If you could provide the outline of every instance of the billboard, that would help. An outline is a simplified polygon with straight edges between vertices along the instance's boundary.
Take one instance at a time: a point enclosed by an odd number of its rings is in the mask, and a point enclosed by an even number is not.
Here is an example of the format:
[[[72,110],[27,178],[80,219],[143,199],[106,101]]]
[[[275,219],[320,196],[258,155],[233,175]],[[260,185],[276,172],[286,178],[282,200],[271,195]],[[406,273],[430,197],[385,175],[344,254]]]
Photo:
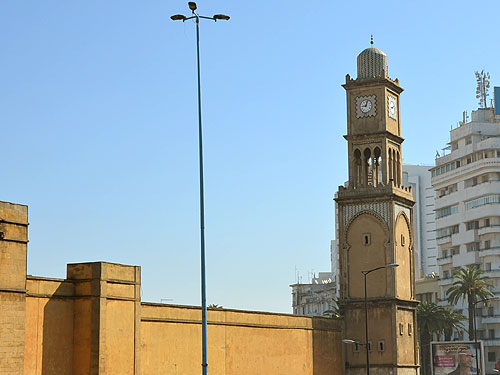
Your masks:
[[[500,115],[500,87],[494,87],[494,97],[495,109],[495,113],[496,115]]]
[[[478,341],[476,350],[474,341],[450,341],[446,342],[431,342],[432,375],[458,375],[462,374],[473,375],[485,375],[483,348],[482,341]],[[476,362],[481,370],[480,374],[477,373],[477,367]]]

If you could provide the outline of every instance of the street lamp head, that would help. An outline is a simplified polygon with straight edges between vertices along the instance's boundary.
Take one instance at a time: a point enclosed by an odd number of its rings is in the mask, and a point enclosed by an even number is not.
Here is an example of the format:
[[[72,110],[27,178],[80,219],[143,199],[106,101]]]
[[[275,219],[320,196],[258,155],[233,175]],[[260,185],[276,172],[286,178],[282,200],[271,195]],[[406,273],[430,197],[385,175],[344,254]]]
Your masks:
[[[355,344],[356,342],[356,341],[349,339],[343,339],[342,342],[348,344]]]
[[[230,16],[229,16],[222,14],[217,14],[213,16],[214,20],[226,20],[226,21],[230,19]]]
[[[183,22],[186,18],[187,17],[181,14],[175,14],[177,15],[173,15],[170,17],[173,21],[178,20],[183,20]]]
[[[399,266],[399,264],[393,263],[389,264],[388,264],[384,267],[389,268],[394,268]]]
[[[195,11],[197,8],[197,4],[194,2],[188,2],[189,9],[192,11]]]

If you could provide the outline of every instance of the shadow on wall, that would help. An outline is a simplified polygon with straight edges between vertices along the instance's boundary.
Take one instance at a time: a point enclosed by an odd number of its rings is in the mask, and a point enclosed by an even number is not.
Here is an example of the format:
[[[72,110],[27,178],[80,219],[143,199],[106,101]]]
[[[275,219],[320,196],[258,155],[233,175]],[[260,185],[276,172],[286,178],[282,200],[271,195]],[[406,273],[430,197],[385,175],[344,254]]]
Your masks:
[[[42,356],[42,375],[50,375],[54,374],[61,375],[73,375],[73,343],[74,299],[57,297],[58,294],[63,295],[67,287],[61,284],[56,291],[53,297],[49,298],[44,307],[43,316]]]
[[[333,374],[342,375],[344,374],[344,369],[342,341],[342,332],[341,328],[343,324],[343,320],[332,319],[318,318],[313,318],[312,322],[313,334],[313,361],[314,365],[313,370],[313,375],[329,375]],[[332,332],[332,323],[333,323],[339,328]]]

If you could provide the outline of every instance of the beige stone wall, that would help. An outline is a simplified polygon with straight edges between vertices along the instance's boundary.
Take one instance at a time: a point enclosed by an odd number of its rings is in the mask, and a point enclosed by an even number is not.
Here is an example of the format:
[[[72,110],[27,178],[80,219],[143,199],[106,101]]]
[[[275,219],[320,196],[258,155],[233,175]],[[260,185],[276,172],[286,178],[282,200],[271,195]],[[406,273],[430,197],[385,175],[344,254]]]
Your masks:
[[[225,375],[284,374],[310,375],[343,374],[343,369],[340,322],[331,319],[294,316],[290,315],[226,310],[209,310],[208,315],[208,360],[210,373]],[[201,312],[199,308],[175,306],[164,306],[152,304],[143,304],[141,318],[141,375],[154,374],[174,375],[193,374],[201,372]]]
[[[69,375],[73,374],[73,337],[74,315],[74,301],[71,297],[75,294],[73,284],[62,280],[28,277],[27,282],[26,315],[26,331],[24,373],[28,375],[39,375],[52,374]]]
[[[27,206],[14,204],[6,202],[0,202],[0,374],[5,375],[23,374],[24,366],[25,323],[26,309],[26,265],[27,243],[27,218],[28,210]]]
[[[68,280],[28,276],[25,294],[11,293],[9,301],[3,301],[1,306],[8,309],[10,318],[15,315],[19,330],[10,333],[11,345],[17,346],[10,361],[3,361],[4,368],[9,363],[9,372],[0,371],[1,374],[52,375],[154,375],[162,374],[189,375],[201,372],[201,309],[195,307],[140,303],[140,267],[98,262],[68,265]],[[210,373],[219,375],[272,374],[316,375],[343,374],[342,322],[337,320],[280,314],[220,309],[208,311],[208,353]]]

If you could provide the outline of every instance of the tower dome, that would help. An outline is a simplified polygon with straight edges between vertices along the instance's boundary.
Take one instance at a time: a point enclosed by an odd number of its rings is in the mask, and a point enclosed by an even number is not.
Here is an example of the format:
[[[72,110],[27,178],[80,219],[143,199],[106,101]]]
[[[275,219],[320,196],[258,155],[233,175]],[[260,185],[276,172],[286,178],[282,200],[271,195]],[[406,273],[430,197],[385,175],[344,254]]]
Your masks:
[[[357,58],[357,78],[365,79],[366,78],[384,78],[388,76],[388,58],[386,54],[381,50],[377,48],[372,47],[366,49],[359,54]]]

